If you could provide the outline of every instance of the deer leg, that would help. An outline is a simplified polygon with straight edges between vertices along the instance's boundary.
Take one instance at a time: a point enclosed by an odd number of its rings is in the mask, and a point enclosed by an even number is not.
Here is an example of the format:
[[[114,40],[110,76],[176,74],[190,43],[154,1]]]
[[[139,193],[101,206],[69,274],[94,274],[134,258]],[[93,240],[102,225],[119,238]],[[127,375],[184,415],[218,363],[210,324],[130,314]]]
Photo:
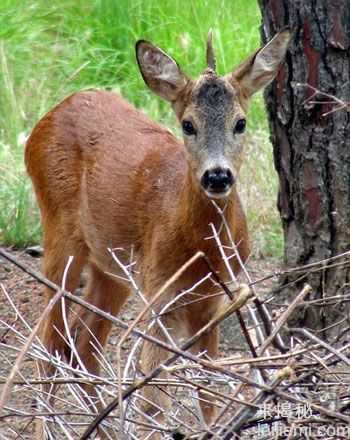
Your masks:
[[[141,405],[140,405],[143,412],[152,417],[154,421],[163,426],[167,413],[171,405],[171,399],[163,388],[164,387],[146,386],[142,390],[142,395],[143,399]],[[170,353],[156,345],[148,341],[144,341],[141,352],[140,367],[142,371],[145,375],[149,373],[161,364],[169,357]],[[166,339],[164,334],[158,323],[155,323],[151,329],[147,333],[151,336],[161,341],[168,342]],[[170,322],[163,316],[162,322],[167,329],[172,327]],[[159,432],[155,432],[150,439],[157,440],[162,438]],[[156,377],[166,379],[168,374],[164,371]]]
[[[95,346],[99,345],[104,348],[112,326],[111,322],[84,308],[79,307],[79,311],[72,325],[71,333],[74,338],[77,351],[82,362],[87,370],[92,373],[98,375],[100,369]],[[90,264],[90,275],[85,297],[85,301],[114,316],[118,314],[121,308],[129,296],[130,290],[129,286],[122,282],[113,279],[104,273],[93,264]]]
[[[58,285],[61,285],[64,271],[68,262],[69,257],[73,255],[73,260],[68,271],[65,286],[65,290],[73,293],[79,285],[80,275],[87,257],[87,252],[83,243],[75,243],[71,246],[65,246],[56,238],[49,241],[49,246],[45,245],[45,250],[43,262],[43,273],[48,279]],[[54,306],[46,321],[44,323],[40,331],[42,342],[50,353],[55,354],[56,352],[65,355],[67,346],[64,340],[65,331],[62,310],[62,305],[59,301]],[[41,370],[47,376],[52,374],[56,369],[46,362],[41,364]],[[46,305],[50,301],[55,292],[49,288],[45,288],[45,299]],[[56,237],[63,236],[59,234],[52,234]],[[68,309],[66,305],[66,312],[68,315]]]
[[[81,272],[87,257],[87,250],[83,242],[78,240],[73,241],[63,241],[58,237],[65,237],[70,235],[60,233],[60,227],[50,225],[50,227],[46,224],[44,228],[44,253],[42,270],[45,276],[51,281],[58,285],[61,285],[64,271],[70,256],[74,257],[68,271],[64,289],[73,293],[78,286]],[[58,302],[54,306],[48,317],[43,324],[40,330],[41,341],[49,352],[54,355],[58,353],[64,356],[67,352],[67,346],[64,340],[65,332],[62,311],[62,303]],[[38,367],[41,377],[47,378],[54,375],[56,368],[49,362],[38,362]],[[49,384],[42,385],[43,399],[50,403],[56,389]],[[45,429],[43,423],[39,420],[37,424],[37,439],[41,439],[45,438]],[[46,305],[50,301],[55,292],[46,287],[44,292]]]
[[[201,338],[195,348],[197,352],[206,352],[207,356],[211,359],[216,359],[218,355],[219,335],[219,327],[215,327],[215,328]],[[216,408],[214,405],[215,397],[207,392],[200,391],[198,392],[199,402],[204,420],[209,427],[214,418],[216,414]]]
[[[100,368],[99,359],[100,356],[99,351],[104,348],[113,323],[84,308],[79,308],[78,313],[71,327],[71,334],[75,342],[75,347],[81,362],[86,369],[91,373],[95,375],[99,375]],[[122,282],[113,279],[101,271],[94,264],[90,264],[90,275],[85,296],[85,301],[114,316],[118,314],[121,308],[129,296],[130,290],[129,286]],[[83,387],[89,397],[85,399],[88,405],[94,406],[93,402],[95,401],[95,406],[98,412],[102,410],[102,404],[99,400],[95,387],[92,385],[87,385]],[[114,431],[100,425],[98,430],[100,439],[108,439],[113,438]]]

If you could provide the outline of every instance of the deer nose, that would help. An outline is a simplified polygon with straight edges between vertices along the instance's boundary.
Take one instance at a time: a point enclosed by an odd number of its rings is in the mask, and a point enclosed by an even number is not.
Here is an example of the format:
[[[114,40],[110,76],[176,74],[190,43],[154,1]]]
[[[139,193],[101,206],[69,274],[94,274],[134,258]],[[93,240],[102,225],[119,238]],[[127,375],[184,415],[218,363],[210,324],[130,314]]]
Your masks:
[[[205,171],[201,179],[201,183],[204,189],[209,192],[216,193],[221,193],[225,192],[234,184],[235,180],[233,174],[229,168],[223,168],[219,167]]]

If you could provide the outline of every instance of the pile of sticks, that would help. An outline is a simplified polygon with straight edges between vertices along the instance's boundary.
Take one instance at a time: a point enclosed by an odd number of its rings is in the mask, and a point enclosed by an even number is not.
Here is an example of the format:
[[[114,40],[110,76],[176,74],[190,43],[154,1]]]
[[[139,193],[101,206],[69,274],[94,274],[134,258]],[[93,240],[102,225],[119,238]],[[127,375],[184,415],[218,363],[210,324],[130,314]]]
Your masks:
[[[271,317],[271,307],[276,298],[272,293],[259,298],[259,284],[267,278],[279,275],[275,273],[254,282],[244,266],[245,284],[239,284],[232,273],[232,283],[226,284],[212,271],[208,262],[208,274],[218,286],[218,293],[227,296],[226,304],[205,327],[179,347],[171,341],[158,340],[148,335],[149,326],[160,325],[162,313],[177,306],[175,299],[158,314],[152,313],[152,305],[194,260],[206,257],[201,252],[193,256],[157,293],[150,304],[145,300],[133,277],[132,264],[124,266],[115,250],[110,250],[111,255],[144,303],[142,310],[130,325],[120,319],[100,310],[64,289],[65,279],[59,287],[29,268],[4,250],[0,249],[0,255],[30,275],[40,283],[50,287],[56,292],[34,327],[29,324],[2,285],[2,291],[22,325],[16,327],[5,321],[0,321],[0,362],[4,363],[11,352],[17,355],[7,377],[0,378],[0,440],[34,438],[33,426],[38,418],[44,422],[48,439],[79,439],[98,438],[97,428],[105,432],[106,439],[152,439],[155,433],[165,439],[257,439],[262,440],[312,438],[333,439],[350,438],[350,409],[349,376],[350,372],[349,343],[328,344],[308,329],[288,327],[289,317],[309,301],[310,286],[305,285],[290,304],[284,306],[275,321]],[[60,300],[63,306],[67,300],[91,311],[110,321],[119,328],[119,340],[116,350],[116,361],[112,362],[95,340],[95,350],[99,355],[101,374],[97,376],[90,374],[81,361],[73,368],[71,363],[57,354],[49,353],[38,337],[38,330],[55,303]],[[225,358],[211,359],[204,353],[193,355],[189,349],[205,333],[221,323],[232,314],[236,314],[246,345],[245,350]],[[167,416],[166,423],[160,424],[142,411],[142,387],[157,386],[160,392],[166,392],[173,402],[172,408],[157,408]],[[148,374],[143,376],[138,367],[138,358],[143,339],[150,341],[170,353],[167,360]],[[200,389],[202,400],[205,393],[216,398],[217,416],[211,427],[206,425],[201,415],[198,402]],[[52,379],[40,378],[33,368],[28,376],[25,364],[32,361],[42,361],[54,363],[57,373]],[[304,273],[323,269],[325,261],[293,270]],[[49,382],[55,389],[59,384],[59,392],[50,398],[41,386]],[[79,360],[73,336],[68,334],[66,341]],[[347,262],[348,253],[330,259],[327,263]],[[86,395],[84,384],[94,385],[94,397]],[[13,343],[4,342],[3,333],[12,334]],[[229,259],[218,242],[224,260],[229,271]],[[161,378],[164,371],[168,373],[168,379]],[[152,316],[145,326],[145,316]],[[337,301],[335,297],[326,299],[330,302]],[[65,275],[70,271],[68,262]],[[185,297],[192,297],[190,290]]]

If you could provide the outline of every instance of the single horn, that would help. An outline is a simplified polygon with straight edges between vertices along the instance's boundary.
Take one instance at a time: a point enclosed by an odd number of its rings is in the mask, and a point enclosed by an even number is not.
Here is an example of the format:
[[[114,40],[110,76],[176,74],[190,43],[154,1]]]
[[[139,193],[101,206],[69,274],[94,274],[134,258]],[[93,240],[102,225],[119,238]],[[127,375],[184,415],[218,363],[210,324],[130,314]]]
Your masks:
[[[212,70],[215,74],[216,70],[216,61],[212,43],[212,30],[210,29],[208,33],[207,42],[207,52],[206,50],[207,65],[208,69]]]

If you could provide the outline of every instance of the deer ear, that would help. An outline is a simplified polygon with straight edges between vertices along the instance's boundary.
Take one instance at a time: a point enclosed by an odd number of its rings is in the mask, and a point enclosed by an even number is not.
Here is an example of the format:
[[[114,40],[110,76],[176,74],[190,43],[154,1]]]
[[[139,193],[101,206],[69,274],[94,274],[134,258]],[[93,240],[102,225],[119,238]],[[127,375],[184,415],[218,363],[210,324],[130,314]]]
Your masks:
[[[233,79],[239,83],[245,95],[249,97],[257,91],[265,87],[274,79],[278,72],[280,66],[283,61],[292,35],[290,30],[286,29],[280,32],[263,47],[252,55],[235,69],[231,75]]]
[[[136,56],[141,73],[146,84],[154,93],[166,100],[172,102],[176,100],[179,94],[185,87],[189,80],[181,71],[177,63],[170,57],[160,49],[154,46],[151,43],[141,40],[136,43]]]

